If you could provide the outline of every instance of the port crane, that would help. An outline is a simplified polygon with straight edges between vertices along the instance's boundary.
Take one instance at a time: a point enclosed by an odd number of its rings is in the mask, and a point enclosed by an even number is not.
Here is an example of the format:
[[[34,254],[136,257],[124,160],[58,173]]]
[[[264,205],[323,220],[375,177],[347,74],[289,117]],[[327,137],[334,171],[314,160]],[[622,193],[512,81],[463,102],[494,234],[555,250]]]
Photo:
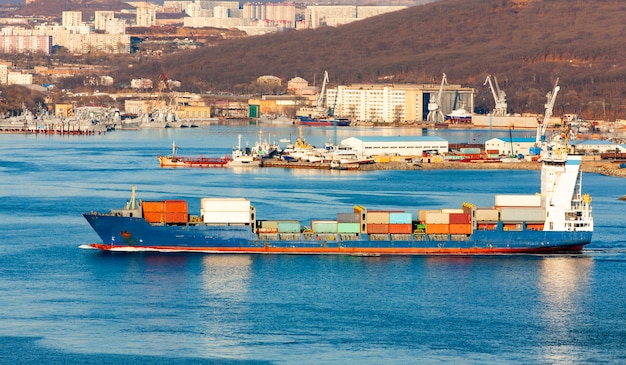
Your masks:
[[[430,99],[428,105],[428,111],[427,120],[435,123],[440,122],[444,120],[444,116],[441,110],[442,95],[443,91],[444,84],[447,84],[447,77],[445,73],[443,74],[440,87],[437,95],[435,98],[431,93]]]
[[[556,97],[560,89],[558,85],[559,78],[557,78],[554,85],[553,89],[546,94],[547,101],[545,105],[545,111],[544,116],[542,121],[538,123],[536,134],[536,138],[535,145],[530,150],[531,154],[540,155],[542,148],[542,144],[546,142],[545,135],[549,120],[552,115],[553,108],[555,103]]]
[[[323,117],[328,115],[328,111],[326,107],[325,106],[325,92],[326,86],[329,81],[328,71],[325,71],[321,90],[317,97],[316,101],[315,110],[318,115]]]
[[[491,89],[495,104],[495,107],[492,113],[493,116],[504,116],[507,114],[507,110],[506,93],[500,89],[497,80],[495,76],[493,77],[494,81],[491,81],[491,75],[488,75],[483,85],[489,84],[490,89]],[[495,83],[495,89],[493,84]]]

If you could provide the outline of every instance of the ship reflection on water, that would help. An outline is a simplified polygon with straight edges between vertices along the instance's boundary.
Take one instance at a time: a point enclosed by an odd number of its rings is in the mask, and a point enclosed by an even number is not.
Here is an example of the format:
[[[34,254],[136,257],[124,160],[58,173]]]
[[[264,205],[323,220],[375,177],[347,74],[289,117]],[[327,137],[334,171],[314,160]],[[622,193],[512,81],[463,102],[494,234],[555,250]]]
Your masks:
[[[538,286],[539,291],[538,314],[542,321],[540,325],[545,328],[541,332],[545,338],[540,339],[542,355],[546,363],[565,363],[570,364],[579,363],[585,359],[580,358],[581,350],[578,345],[580,333],[580,327],[588,325],[585,320],[586,316],[588,299],[591,282],[590,275],[593,270],[594,262],[593,258],[585,256],[578,257],[547,257],[541,261]]]

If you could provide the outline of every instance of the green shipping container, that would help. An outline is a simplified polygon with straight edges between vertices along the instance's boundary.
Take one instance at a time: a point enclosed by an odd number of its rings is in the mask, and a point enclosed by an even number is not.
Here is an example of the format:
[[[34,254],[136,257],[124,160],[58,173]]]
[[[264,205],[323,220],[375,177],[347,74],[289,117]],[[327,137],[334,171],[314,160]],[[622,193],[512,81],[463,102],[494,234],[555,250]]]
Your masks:
[[[281,233],[300,233],[301,231],[301,227],[300,222],[278,222],[278,232]]]
[[[337,229],[338,233],[360,233],[360,223],[343,223],[341,222],[337,224]]]
[[[312,221],[311,227],[315,233],[337,233],[338,225],[339,224],[335,221]]]

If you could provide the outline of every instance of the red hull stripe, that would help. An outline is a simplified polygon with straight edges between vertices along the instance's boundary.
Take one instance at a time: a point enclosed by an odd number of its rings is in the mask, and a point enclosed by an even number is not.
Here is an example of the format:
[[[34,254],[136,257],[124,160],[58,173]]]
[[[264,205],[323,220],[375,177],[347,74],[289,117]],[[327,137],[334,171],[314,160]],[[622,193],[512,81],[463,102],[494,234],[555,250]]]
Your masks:
[[[524,248],[335,248],[283,248],[261,247],[239,248],[217,247],[191,247],[169,246],[118,246],[103,244],[90,244],[92,248],[108,251],[146,251],[179,252],[220,253],[248,253],[271,254],[330,254],[353,255],[475,255],[498,254],[521,254],[564,252],[581,252],[583,249],[583,245],[560,247]]]

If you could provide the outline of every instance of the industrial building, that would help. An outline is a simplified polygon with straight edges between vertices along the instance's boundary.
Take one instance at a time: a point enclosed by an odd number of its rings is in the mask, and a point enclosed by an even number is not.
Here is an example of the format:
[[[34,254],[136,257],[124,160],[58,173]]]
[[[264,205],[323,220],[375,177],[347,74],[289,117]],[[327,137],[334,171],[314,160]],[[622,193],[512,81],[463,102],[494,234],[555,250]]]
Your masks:
[[[431,136],[361,136],[348,138],[341,141],[341,145],[346,146],[364,155],[370,156],[379,155],[422,156],[425,151],[434,154],[448,153],[448,141],[439,137]]]
[[[514,138],[510,139],[498,138],[493,138],[485,142],[485,150],[497,150],[500,155],[512,156],[525,155],[523,156],[530,155],[530,148],[535,146],[536,142],[536,138]]]
[[[329,109],[333,110],[335,116],[346,117],[353,121],[380,122],[387,123],[409,121],[422,121],[427,120],[429,112],[429,104],[432,98],[440,98],[440,104],[438,109],[444,116],[462,107],[468,110],[474,110],[474,89],[451,84],[446,85],[424,84],[355,84],[347,86],[340,86],[328,89],[326,93],[326,103]]]

